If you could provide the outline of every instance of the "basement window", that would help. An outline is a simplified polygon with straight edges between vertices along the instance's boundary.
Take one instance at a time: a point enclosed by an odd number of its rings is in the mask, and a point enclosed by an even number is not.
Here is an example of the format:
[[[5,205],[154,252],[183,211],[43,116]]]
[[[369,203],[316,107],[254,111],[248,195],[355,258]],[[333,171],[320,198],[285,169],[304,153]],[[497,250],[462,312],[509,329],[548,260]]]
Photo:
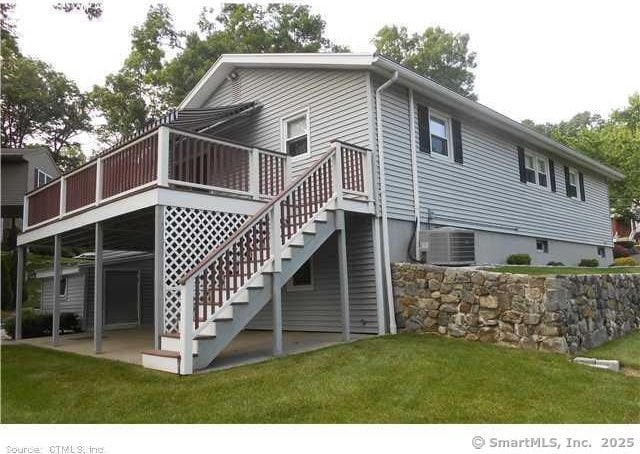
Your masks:
[[[605,247],[601,246],[600,245],[597,249],[597,253],[599,257],[604,258],[606,258],[606,252]]]
[[[541,239],[537,239],[536,242],[536,249],[538,253],[548,253],[549,249],[548,240]]]
[[[303,264],[293,276],[288,283],[287,288],[290,291],[299,291],[312,290],[314,289],[313,270],[312,259],[310,259]]]

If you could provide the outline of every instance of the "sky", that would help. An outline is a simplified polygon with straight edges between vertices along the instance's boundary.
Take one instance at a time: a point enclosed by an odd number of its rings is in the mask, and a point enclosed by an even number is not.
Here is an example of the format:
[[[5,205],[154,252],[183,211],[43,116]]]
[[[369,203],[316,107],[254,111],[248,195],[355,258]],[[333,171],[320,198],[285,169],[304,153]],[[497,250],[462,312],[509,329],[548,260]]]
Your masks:
[[[430,26],[440,26],[449,31],[470,34],[469,49],[477,53],[475,89],[479,102],[519,121],[528,118],[540,123],[565,120],[585,110],[608,116],[612,109],[623,107],[629,95],[640,90],[640,4],[637,0],[581,1],[565,0],[505,1],[491,0],[353,1],[306,1],[327,21],[326,35],[336,43],[350,46],[354,52],[372,52],[371,39],[379,28],[386,24],[406,25],[410,31],[421,31]],[[150,2],[105,0],[103,16],[91,22],[82,14],[64,14],[53,10],[50,2],[38,0],[18,0],[15,13],[20,46],[25,54],[44,60],[76,82],[82,90],[89,90],[95,84],[101,84],[107,74],[117,71],[128,54],[131,28],[143,21]],[[219,9],[220,2],[209,3],[189,0],[167,0],[174,15],[177,29],[194,30],[202,5]],[[79,140],[91,148],[95,146],[87,136]]]

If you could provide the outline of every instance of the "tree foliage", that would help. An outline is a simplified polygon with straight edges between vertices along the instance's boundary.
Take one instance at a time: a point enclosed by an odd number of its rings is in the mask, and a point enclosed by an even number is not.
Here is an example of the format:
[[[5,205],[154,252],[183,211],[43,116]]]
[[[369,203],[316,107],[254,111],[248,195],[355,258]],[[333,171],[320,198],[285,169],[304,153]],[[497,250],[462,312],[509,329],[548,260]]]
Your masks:
[[[19,49],[10,15],[11,10],[2,7],[2,36],[0,48],[3,63],[1,80],[2,86],[1,100],[2,108],[2,117],[0,123],[1,143],[3,147],[20,148],[30,145],[44,144],[50,148],[57,163],[64,169],[74,166],[83,160],[83,154],[67,153],[67,148],[79,146],[73,140],[78,133],[91,130],[88,100],[80,91],[75,83],[43,61],[23,55]]]
[[[416,33],[409,34],[407,28],[393,25],[382,27],[374,37],[373,42],[379,53],[413,69],[417,72],[454,91],[475,101],[478,97],[473,93],[475,77],[472,71],[476,66],[476,54],[468,50],[469,35],[450,33],[440,27],[428,27],[422,34]]]
[[[346,51],[345,47],[335,45],[324,35],[325,23],[321,16],[312,13],[309,6],[289,4],[223,4],[218,15],[212,8],[203,8],[195,30],[190,32],[177,31],[170,10],[164,5],[151,6],[143,24],[133,30],[130,54],[118,72],[107,76],[104,85],[94,87],[92,99],[104,118],[104,124],[98,129],[102,140],[111,141],[130,134],[144,125],[147,119],[177,105],[186,95],[220,55],[226,53],[309,52],[316,52],[325,50]]]
[[[629,97],[627,106],[622,109],[614,110],[609,119],[604,119],[598,115],[587,112],[579,113],[569,120],[554,124],[536,124],[530,120],[524,120],[523,124],[533,128],[574,149],[581,151],[587,155],[604,163],[618,169],[625,174],[625,180],[618,182],[611,182],[609,186],[610,202],[613,212],[623,217],[640,219],[637,208],[640,204],[640,94],[636,93]]]
[[[72,12],[83,12],[90,21],[98,18],[102,16],[103,10],[103,6],[101,2],[90,2],[86,3],[74,2],[61,2],[53,5],[54,10],[62,11],[67,13]]]

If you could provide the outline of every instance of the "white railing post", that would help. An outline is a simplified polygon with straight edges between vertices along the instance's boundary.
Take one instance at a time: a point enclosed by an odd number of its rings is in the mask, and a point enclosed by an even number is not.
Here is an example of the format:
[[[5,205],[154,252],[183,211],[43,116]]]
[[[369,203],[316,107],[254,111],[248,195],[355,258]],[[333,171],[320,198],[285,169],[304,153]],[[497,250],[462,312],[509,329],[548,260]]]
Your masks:
[[[342,166],[342,162],[341,147],[340,143],[336,142],[332,142],[331,145],[334,149],[334,153],[333,157],[334,161],[333,170],[333,175],[334,193],[338,201],[342,200],[343,195]]]
[[[194,287],[194,283],[193,279],[189,279],[181,287],[181,307],[180,330],[180,375],[189,375],[193,373],[193,320],[194,314],[193,309]]]
[[[30,196],[26,195],[24,197],[23,211],[22,228],[23,233],[27,230],[29,223],[28,216],[29,218],[29,202]]]
[[[372,153],[368,150],[364,150],[362,154],[363,163],[364,167],[364,187],[367,194],[367,198],[369,202],[373,202],[374,198],[375,190],[373,182],[372,157]]]
[[[102,199],[103,189],[103,162],[102,158],[98,157],[96,161],[96,175],[95,198],[95,205],[98,205]]]
[[[249,161],[249,192],[253,199],[258,199],[260,195],[259,180],[260,182],[260,153],[258,149],[254,148],[250,150]]]
[[[62,217],[66,211],[66,179],[64,176],[60,178],[60,191],[59,196],[60,194],[59,209],[59,217]]]
[[[158,145],[157,168],[157,184],[160,186],[168,186],[169,174],[169,129],[163,126],[158,128]]]
[[[281,236],[281,209],[280,202],[276,202],[273,207],[270,214],[270,237],[271,243],[270,245],[273,257],[273,272],[282,272],[282,262],[281,255],[282,251]]]

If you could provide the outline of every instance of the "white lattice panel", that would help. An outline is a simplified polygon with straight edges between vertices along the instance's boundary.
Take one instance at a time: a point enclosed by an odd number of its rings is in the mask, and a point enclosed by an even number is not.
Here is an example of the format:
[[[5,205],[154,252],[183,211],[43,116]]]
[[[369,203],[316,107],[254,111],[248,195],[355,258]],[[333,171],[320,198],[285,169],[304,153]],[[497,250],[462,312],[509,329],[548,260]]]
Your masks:
[[[165,208],[164,229],[164,327],[166,332],[174,332],[178,330],[180,315],[180,295],[178,280],[202,260],[209,253],[238,229],[246,219],[246,215],[169,206]]]

